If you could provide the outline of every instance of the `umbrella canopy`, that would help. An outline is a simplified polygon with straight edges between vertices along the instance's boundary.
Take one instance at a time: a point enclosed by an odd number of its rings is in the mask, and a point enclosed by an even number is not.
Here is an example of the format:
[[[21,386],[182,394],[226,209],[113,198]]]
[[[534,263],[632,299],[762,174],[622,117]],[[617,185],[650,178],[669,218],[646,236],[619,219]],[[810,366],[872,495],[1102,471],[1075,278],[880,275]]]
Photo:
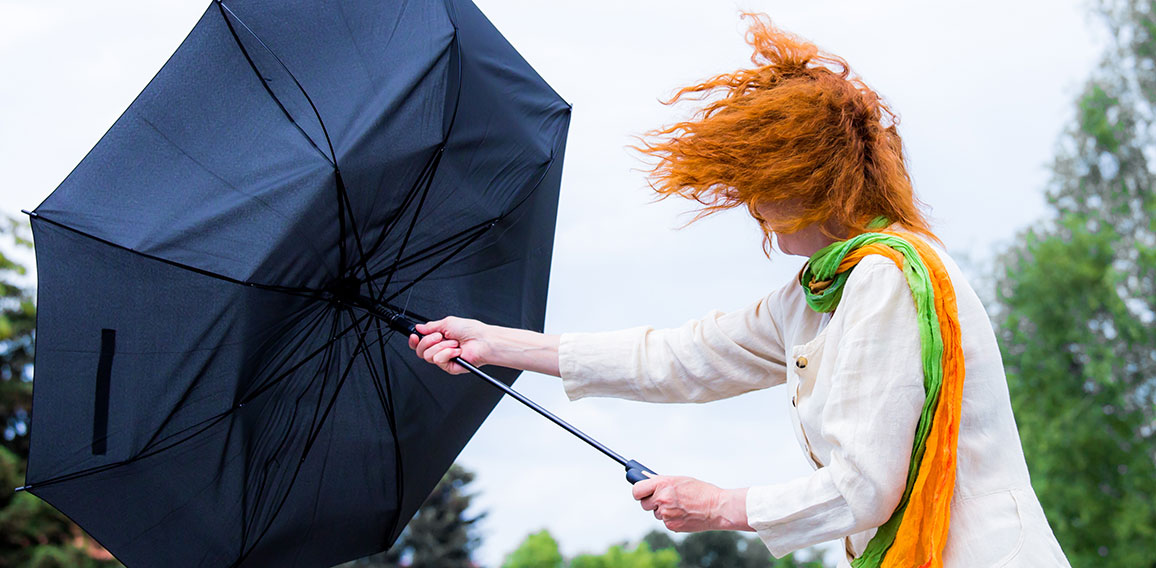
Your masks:
[[[325,566],[388,548],[502,394],[480,382],[451,377],[413,357],[402,336],[364,308],[366,300],[425,317],[454,313],[511,326],[542,329],[568,108],[468,0],[372,1],[234,0],[212,3],[174,55],[84,160],[31,215],[36,243],[39,303],[31,451],[27,489],[56,506],[129,566]],[[498,372],[507,385],[516,373]]]

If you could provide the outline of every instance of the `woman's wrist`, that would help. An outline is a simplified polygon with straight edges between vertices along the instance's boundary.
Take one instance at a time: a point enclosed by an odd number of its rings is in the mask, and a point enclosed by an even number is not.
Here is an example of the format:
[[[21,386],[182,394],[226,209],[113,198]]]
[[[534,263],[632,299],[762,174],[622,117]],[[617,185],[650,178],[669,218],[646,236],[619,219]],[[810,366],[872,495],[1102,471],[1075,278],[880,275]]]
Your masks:
[[[484,358],[484,363],[556,376],[560,376],[558,358],[559,337],[555,335],[548,335],[528,330],[487,325],[483,335],[487,338],[488,352]]]
[[[746,507],[746,500],[748,488],[728,489],[720,490],[719,498],[716,507],[715,515],[719,525],[718,530],[755,531],[748,523]]]

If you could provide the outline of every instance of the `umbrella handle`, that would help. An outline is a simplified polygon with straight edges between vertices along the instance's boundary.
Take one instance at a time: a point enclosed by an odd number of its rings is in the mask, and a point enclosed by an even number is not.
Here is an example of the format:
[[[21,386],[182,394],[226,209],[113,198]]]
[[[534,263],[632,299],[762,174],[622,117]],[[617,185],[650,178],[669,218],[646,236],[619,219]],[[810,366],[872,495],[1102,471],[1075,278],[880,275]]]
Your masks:
[[[626,465],[626,478],[632,485],[638,482],[649,478],[658,474],[635,460],[630,460]],[[652,474],[648,476],[645,474],[647,473]]]

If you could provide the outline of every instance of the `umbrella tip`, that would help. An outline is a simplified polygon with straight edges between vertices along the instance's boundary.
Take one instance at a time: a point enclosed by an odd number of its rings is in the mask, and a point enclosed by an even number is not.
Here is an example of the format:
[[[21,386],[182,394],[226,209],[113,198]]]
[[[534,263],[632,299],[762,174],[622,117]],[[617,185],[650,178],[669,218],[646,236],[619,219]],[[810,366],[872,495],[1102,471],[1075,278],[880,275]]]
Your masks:
[[[21,212],[29,216],[34,218],[38,217],[38,214],[32,211],[30,211],[22,209]]]
[[[20,492],[25,491],[31,489],[32,485],[25,485],[21,486],[14,489],[14,492]]]

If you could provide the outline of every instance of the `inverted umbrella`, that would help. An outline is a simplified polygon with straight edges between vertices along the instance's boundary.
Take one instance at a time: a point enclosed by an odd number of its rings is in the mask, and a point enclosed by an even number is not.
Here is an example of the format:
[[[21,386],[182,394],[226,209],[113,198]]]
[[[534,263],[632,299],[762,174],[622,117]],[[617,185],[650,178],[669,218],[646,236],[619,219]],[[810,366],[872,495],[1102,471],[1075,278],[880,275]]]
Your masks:
[[[32,439],[26,489],[58,507],[129,566],[323,566],[380,551],[391,544],[501,395],[482,383],[457,381],[412,356],[400,331],[413,329],[410,314],[459,314],[511,326],[541,329],[569,109],[468,0],[426,0],[422,2],[237,0],[213,3],[168,62],[83,161],[31,215],[36,239],[39,301]],[[507,390],[517,373],[501,369],[490,382]],[[634,464],[599,446],[625,466]]]

